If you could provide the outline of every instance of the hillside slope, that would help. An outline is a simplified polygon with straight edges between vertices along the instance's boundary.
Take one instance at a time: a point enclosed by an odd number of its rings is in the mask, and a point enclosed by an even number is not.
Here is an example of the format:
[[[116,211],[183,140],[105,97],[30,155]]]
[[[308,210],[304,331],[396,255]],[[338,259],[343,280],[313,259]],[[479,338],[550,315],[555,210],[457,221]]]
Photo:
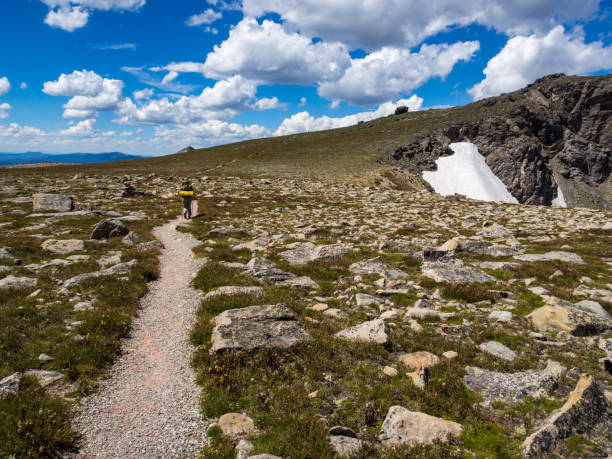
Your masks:
[[[177,175],[193,174],[289,178],[299,180],[317,180],[333,183],[377,184],[394,182],[401,188],[422,188],[428,186],[421,178],[422,170],[435,170],[435,161],[439,156],[450,154],[448,143],[468,140],[475,143],[493,171],[521,203],[549,205],[555,196],[558,183],[570,207],[580,206],[611,209],[612,131],[610,117],[612,102],[612,80],[611,76],[577,77],[554,75],[541,79],[522,90],[458,107],[428,110],[389,116],[343,128],[247,141],[160,157],[87,166],[90,173],[139,174],[162,172]],[[67,166],[44,172],[53,174],[81,170]]]

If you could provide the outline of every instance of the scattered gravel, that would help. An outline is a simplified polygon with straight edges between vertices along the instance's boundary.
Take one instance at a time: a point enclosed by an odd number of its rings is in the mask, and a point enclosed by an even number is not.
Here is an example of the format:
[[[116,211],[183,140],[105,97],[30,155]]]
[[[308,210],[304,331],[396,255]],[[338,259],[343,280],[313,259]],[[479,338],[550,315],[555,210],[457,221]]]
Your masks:
[[[200,394],[190,362],[194,350],[188,340],[190,331],[196,319],[195,314],[201,300],[200,293],[189,285],[193,276],[199,269],[203,261],[188,256],[189,250],[198,244],[191,236],[175,231],[179,219],[155,229],[155,235],[165,246],[160,259],[161,277],[149,285],[150,291],[143,299],[139,317],[134,320],[131,336],[123,342],[124,353],[111,368],[109,379],[102,382],[99,392],[83,400],[74,424],[83,437],[76,457],[99,457],[112,458],[139,457],[196,457],[206,441],[207,426],[200,414]]]

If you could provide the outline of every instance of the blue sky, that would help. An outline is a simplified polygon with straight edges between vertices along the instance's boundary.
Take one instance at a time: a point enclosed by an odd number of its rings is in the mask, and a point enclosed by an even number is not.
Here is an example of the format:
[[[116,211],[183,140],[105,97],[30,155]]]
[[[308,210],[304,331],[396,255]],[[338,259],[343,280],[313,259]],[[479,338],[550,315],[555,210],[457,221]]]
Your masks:
[[[583,75],[609,73],[612,68],[612,0],[438,0],[427,2],[412,0],[98,0],[6,0],[0,8],[0,151],[91,152],[114,151],[151,155],[169,154],[188,144],[199,147],[261,137],[339,127],[391,113],[397,105],[406,105],[412,110],[465,104],[477,99],[515,90],[543,75],[558,72]]]

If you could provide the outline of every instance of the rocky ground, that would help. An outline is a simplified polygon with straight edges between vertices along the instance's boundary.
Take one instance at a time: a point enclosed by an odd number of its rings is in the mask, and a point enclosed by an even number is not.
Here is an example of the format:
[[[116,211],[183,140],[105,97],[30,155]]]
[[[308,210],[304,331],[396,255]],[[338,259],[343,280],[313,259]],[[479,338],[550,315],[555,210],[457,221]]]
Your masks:
[[[612,318],[612,215],[603,211],[496,204],[430,194],[305,181],[191,176],[199,193],[199,216],[177,228],[201,241],[189,254],[203,264],[192,284],[203,297],[190,338],[196,350],[192,362],[202,391],[201,412],[209,427],[201,457],[406,457],[605,457],[612,454]],[[0,424],[2,454],[45,456],[79,445],[71,420],[78,401],[85,402],[116,357],[151,280],[159,276],[158,245],[152,230],[178,215],[179,205],[168,193],[181,178],[161,176],[1,176],[0,214],[0,411],[10,414]],[[33,196],[32,188],[53,196]]]

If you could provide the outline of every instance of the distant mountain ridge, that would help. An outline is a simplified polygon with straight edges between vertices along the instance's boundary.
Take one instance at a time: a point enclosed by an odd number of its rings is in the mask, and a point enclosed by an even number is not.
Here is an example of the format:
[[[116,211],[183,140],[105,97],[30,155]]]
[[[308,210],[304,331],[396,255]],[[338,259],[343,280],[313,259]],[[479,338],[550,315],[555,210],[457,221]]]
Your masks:
[[[80,153],[58,154],[51,154],[39,152],[28,152],[26,153],[0,153],[0,166],[16,165],[23,164],[32,164],[48,162],[62,164],[89,164],[103,162],[121,161],[126,160],[143,158],[143,156],[131,155],[118,152],[94,153]]]

